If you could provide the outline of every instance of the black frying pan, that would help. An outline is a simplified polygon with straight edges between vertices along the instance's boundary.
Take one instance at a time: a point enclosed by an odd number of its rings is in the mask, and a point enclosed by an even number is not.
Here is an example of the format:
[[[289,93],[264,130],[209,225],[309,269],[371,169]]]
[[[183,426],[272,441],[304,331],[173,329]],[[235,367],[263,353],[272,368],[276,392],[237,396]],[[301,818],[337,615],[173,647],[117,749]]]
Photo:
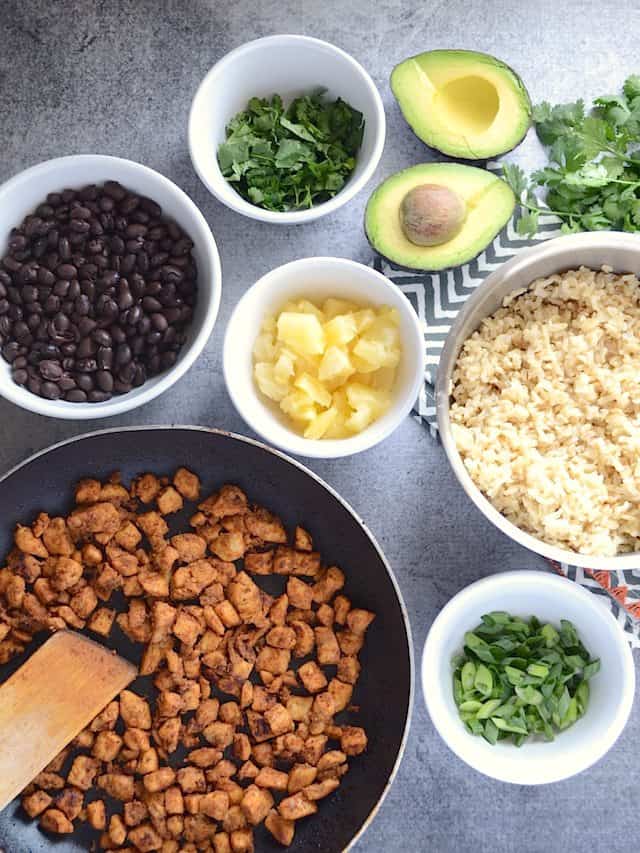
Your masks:
[[[33,519],[40,510],[62,515],[70,510],[74,482],[85,476],[104,477],[119,469],[125,481],[144,471],[170,475],[180,464],[200,474],[205,495],[226,481],[240,485],[252,500],[279,514],[289,530],[299,523],[309,529],[323,558],[342,567],[347,577],[345,593],[359,606],[375,611],[377,616],[369,630],[361,658],[363,670],[352,701],[362,707],[356,722],[366,728],[369,738],[368,752],[350,761],[350,770],[339,789],[320,803],[319,814],[298,822],[295,838],[290,850],[296,853],[316,850],[331,853],[347,849],[372,820],[397,770],[408,731],[413,692],[412,648],[407,613],[393,574],[375,540],[351,508],[321,480],[297,462],[257,442],[235,435],[194,427],[137,427],[102,431],[66,441],[32,457],[0,479],[0,556],[10,549],[15,522]],[[27,821],[16,803],[0,814],[0,847],[8,853],[38,853],[54,848],[61,853],[87,850],[96,835],[85,825],[72,837],[50,838],[40,833],[36,822]],[[256,853],[283,850],[262,826],[256,833]],[[118,652],[132,659],[132,648],[124,638],[110,643]],[[21,660],[0,668],[2,682]]]

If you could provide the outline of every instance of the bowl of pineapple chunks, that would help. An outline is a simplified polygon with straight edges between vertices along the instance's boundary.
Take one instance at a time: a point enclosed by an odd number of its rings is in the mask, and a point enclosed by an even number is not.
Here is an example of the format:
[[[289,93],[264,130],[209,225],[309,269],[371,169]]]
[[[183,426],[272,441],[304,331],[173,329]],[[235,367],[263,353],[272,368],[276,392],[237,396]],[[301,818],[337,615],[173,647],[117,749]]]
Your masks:
[[[346,258],[313,257],[292,261],[269,272],[251,287],[238,302],[229,322],[224,342],[223,367],[228,392],[240,416],[262,439],[295,455],[333,459],[369,449],[391,434],[411,411],[424,380],[424,338],[414,309],[401,291],[378,271]]]

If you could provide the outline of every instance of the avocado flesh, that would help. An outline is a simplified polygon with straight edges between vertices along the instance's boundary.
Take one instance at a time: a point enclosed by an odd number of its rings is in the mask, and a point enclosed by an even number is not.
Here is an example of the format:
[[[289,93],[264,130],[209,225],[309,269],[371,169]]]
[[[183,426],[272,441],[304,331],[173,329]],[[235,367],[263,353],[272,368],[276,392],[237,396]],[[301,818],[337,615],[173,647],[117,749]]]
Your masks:
[[[431,147],[451,156],[464,159],[486,159],[509,151],[522,141],[530,125],[531,105],[528,93],[517,74],[505,64],[486,54],[469,51],[435,50],[409,58],[395,67],[391,75],[391,87],[405,118],[418,137]]]
[[[454,163],[431,163],[414,166],[392,175],[377,188],[369,199],[365,214],[365,230],[369,241],[375,250],[395,264],[413,269],[435,271],[464,264],[482,252],[511,217],[515,206],[515,197],[509,186],[494,174],[480,168]],[[424,183],[444,185],[461,196],[467,206],[467,214],[461,230],[447,242],[433,246],[419,246],[409,240],[402,229],[400,211],[402,200],[411,189]]]

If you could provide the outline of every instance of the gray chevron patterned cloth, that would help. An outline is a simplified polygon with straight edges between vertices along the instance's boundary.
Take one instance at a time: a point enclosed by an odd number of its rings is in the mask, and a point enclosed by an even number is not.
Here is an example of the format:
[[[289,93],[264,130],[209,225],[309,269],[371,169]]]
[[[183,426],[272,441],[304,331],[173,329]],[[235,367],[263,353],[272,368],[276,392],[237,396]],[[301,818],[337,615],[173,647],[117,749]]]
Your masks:
[[[560,235],[559,223],[553,216],[542,216],[538,233],[534,239],[525,239],[518,235],[511,221],[482,254],[468,264],[458,268],[437,273],[421,273],[400,268],[379,257],[374,260],[374,267],[395,283],[405,294],[418,314],[423,328],[426,356],[425,382],[414,410],[415,416],[437,437],[434,385],[440,354],[447,334],[458,311],[466,299],[484,280],[493,271],[523,248]],[[600,596],[603,605],[609,608],[625,631],[632,646],[640,648],[640,569],[603,571],[594,572],[569,565],[550,563],[552,569],[566,576]]]

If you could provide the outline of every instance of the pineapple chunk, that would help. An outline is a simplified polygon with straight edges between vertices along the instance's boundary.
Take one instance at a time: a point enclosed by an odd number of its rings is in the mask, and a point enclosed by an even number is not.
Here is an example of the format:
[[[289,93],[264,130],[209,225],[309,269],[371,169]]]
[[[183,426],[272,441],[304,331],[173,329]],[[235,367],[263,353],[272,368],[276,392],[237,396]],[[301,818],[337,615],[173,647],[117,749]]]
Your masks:
[[[288,384],[279,382],[276,378],[273,364],[264,362],[260,362],[255,365],[254,372],[258,386],[261,392],[274,401],[279,402],[283,400],[289,392]]]
[[[368,380],[369,380],[371,387],[382,391],[391,392],[395,384],[396,374],[396,368],[392,367],[383,367],[374,373],[366,375]]]
[[[295,420],[304,421],[312,421],[316,418],[318,413],[313,401],[304,391],[298,389],[292,391],[283,398],[280,403],[280,408],[287,414]]]
[[[376,316],[374,311],[370,308],[357,311],[354,315],[358,333],[360,334],[365,331],[375,322]]]
[[[322,310],[317,307],[308,300],[300,299],[295,304],[295,308],[292,310],[302,313],[312,314],[316,316],[320,323],[324,323],[326,319]]]
[[[400,335],[398,327],[389,321],[378,318],[372,324],[368,326],[362,336],[365,340],[374,340],[383,344],[389,348],[399,346],[400,340]]]
[[[385,367],[396,367],[400,359],[400,351],[394,348],[389,348],[383,343],[376,339],[372,339],[361,337],[354,346],[352,352],[354,357],[354,362],[360,371],[365,373]]]
[[[318,378],[323,382],[327,382],[333,385],[345,382],[354,372],[354,368],[347,352],[335,346],[329,346],[325,352],[318,369]]]
[[[278,383],[286,384],[290,378],[294,377],[295,369],[295,363],[296,359],[294,354],[285,349],[282,349],[274,365],[274,377]]]
[[[374,411],[371,406],[363,405],[352,413],[349,418],[345,421],[345,428],[352,433],[356,434],[362,431],[374,421],[375,417]]]
[[[271,332],[265,331],[260,334],[256,339],[253,350],[253,354],[255,362],[269,362],[275,359],[277,350],[276,349],[274,337]]]
[[[325,343],[322,325],[315,315],[289,312],[282,312],[277,320],[278,339],[296,352],[306,356],[321,355],[324,351]]]
[[[306,299],[290,300],[277,317],[267,316],[254,344],[253,355],[255,381],[260,391],[278,404],[282,412],[290,418],[296,429],[309,439],[344,439],[362,430],[383,414],[389,406],[401,352],[398,311],[390,307],[363,308],[349,301],[332,298],[325,300],[321,308]]]
[[[342,346],[347,344],[356,336],[358,332],[355,314],[348,314],[344,315],[339,315],[324,324],[325,340],[327,346]]]
[[[350,406],[357,411],[362,408],[372,409],[376,418],[390,406],[390,395],[388,392],[379,390],[356,382],[350,382],[346,388],[346,395]]]
[[[359,306],[349,301],[333,298],[329,298],[322,304],[322,310],[325,315],[327,320],[333,319],[336,316],[344,314],[348,314],[357,311]]]
[[[331,393],[325,388],[319,380],[307,373],[303,373],[296,378],[294,385],[295,387],[305,392],[312,401],[327,409],[331,405],[332,399]]]
[[[310,439],[321,439],[339,416],[338,410],[334,407],[330,407],[315,418],[306,429],[304,433],[304,437]]]

